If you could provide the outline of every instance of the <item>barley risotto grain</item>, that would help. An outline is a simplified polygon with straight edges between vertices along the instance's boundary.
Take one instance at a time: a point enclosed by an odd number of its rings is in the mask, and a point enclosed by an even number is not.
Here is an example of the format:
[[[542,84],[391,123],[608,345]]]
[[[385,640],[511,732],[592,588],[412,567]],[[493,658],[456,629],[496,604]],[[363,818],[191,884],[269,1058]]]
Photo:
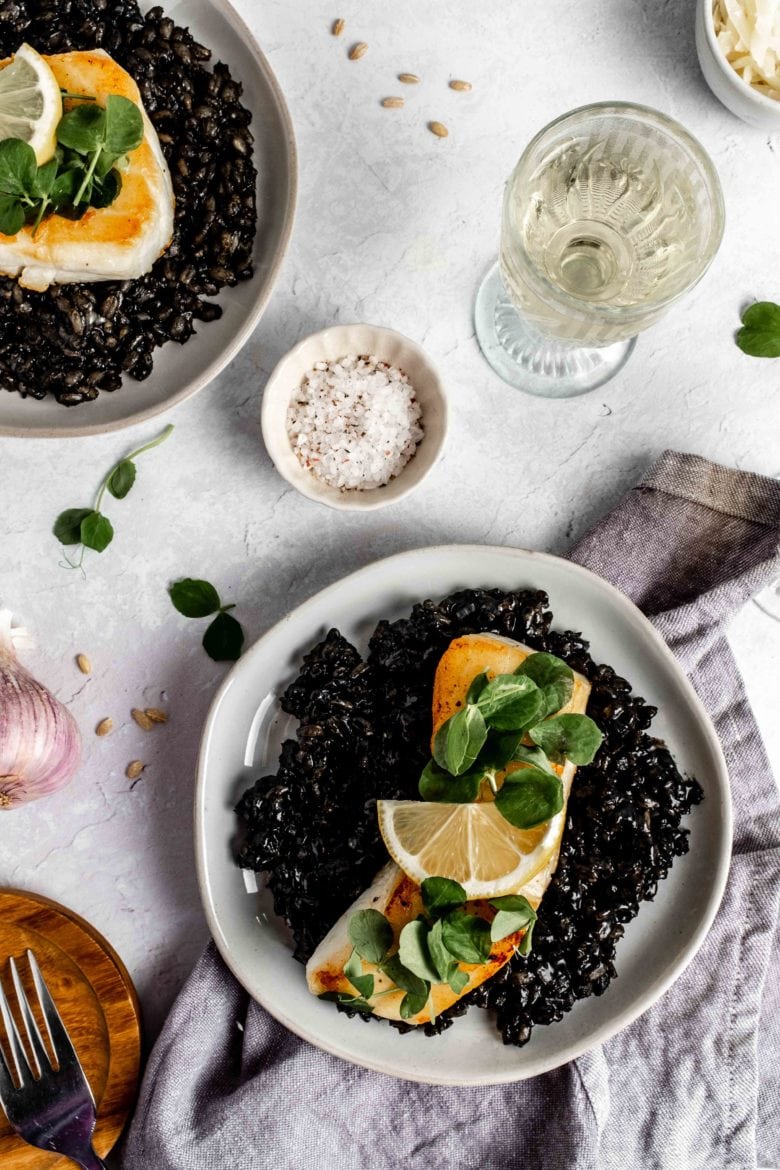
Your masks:
[[[102,47],[134,77],[170,168],[176,199],[173,243],[148,274],[134,281],[59,285],[41,293],[24,290],[13,279],[0,277],[0,387],[39,399],[51,394],[63,405],[73,406],[118,389],[125,374],[140,382],[151,374],[155,348],[169,341],[187,342],[199,322],[207,323],[221,317],[221,306],[205,299],[252,276],[252,249],[256,226],[256,171],[252,161],[251,114],[240,101],[242,87],[222,62],[206,68],[212,53],[155,6],[144,17],[134,0],[0,0],[0,58],[12,55],[24,40],[43,54]]]
[[[604,732],[604,742],[592,766],[578,768],[569,805],[558,868],[542,903],[529,957],[516,956],[500,972],[423,1030],[430,1036],[444,1030],[473,1003],[492,1010],[505,1044],[527,1044],[534,1026],[559,1020],[579,999],[602,994],[615,976],[615,946],[643,900],[652,899],[675,858],[688,851],[688,831],[680,821],[703,796],[697,781],[681,776],[667,748],[647,731],[656,712],[610,666],[595,664],[581,635],[553,630],[547,595],[540,591],[462,590],[437,603],[429,600],[415,606],[408,620],[378,623],[366,662],[336,629],[306,655],[300,674],[284,693],[281,706],[300,720],[296,739],[284,743],[277,774],[259,778],[236,806],[241,824],[238,864],[267,873],[276,909],[293,930],[296,957],[304,963],[332,924],[365,889],[387,857],[377,826],[376,799],[418,799],[417,780],[428,758],[433,678],[440,656],[454,637],[483,630],[502,634],[557,655],[592,681],[587,711]]]

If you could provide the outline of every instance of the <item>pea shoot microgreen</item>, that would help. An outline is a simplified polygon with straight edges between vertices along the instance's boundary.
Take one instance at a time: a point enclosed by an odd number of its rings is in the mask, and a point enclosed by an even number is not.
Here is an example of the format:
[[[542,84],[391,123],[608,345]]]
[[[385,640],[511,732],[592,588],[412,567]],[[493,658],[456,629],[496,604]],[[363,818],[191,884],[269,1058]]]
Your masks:
[[[90,207],[103,208],[114,202],[122,188],[121,170],[126,164],[127,155],[141,144],[144,134],[142,114],[134,102],[119,95],[108,95],[104,108],[86,95],[64,93],[65,98],[81,102],[62,116],[57,128],[57,144],[54,157],[39,166],[33,149],[21,139],[8,138],[0,142],[0,234],[14,236],[26,224],[32,224],[34,236],[46,215],[57,214],[73,219],[80,219]]]
[[[476,675],[469,686],[465,705],[441,725],[433,740],[433,757],[420,775],[419,790],[423,800],[466,804],[477,799],[484,782],[493,790],[497,810],[516,828],[530,829],[549,820],[563,808],[563,788],[552,763],[588,764],[593,760],[603,738],[593,719],[578,713],[559,713],[573,695],[574,673],[563,660],[545,652],[528,655],[513,674],[502,674],[491,679],[485,670]],[[515,768],[501,779],[510,764]]]
[[[159,436],[119,460],[109,471],[100,484],[93,508],[71,508],[64,511],[58,516],[53,527],[53,533],[63,546],[80,546],[80,551],[76,560],[65,557],[64,567],[82,569],[85,552],[88,548],[99,553],[104,551],[113,540],[114,530],[110,520],[100,509],[106,492],[118,500],[125,499],[135,483],[137,470],[134,461],[141,455],[165,442],[173,431],[173,425],[168,425]]]
[[[183,616],[196,619],[215,615],[206,630],[201,642],[208,655],[215,661],[236,661],[240,656],[244,641],[244,632],[242,626],[229,611],[235,608],[234,604],[223,605],[216,589],[210,582],[199,579],[186,578],[170,584],[168,592],[174,606]]]
[[[591,762],[602,741],[602,735],[595,723],[586,716],[574,714],[563,714],[551,718],[528,730],[529,737],[553,762],[562,763],[567,760],[577,765],[585,765]]]
[[[555,774],[528,765],[507,775],[495,797],[496,809],[516,828],[527,830],[548,821],[563,808],[563,790],[560,778]]]
[[[398,1008],[402,1019],[409,1019],[420,1013],[430,1003],[431,1022],[436,1021],[430,996],[433,985],[446,984],[459,996],[470,982],[470,975],[459,964],[482,965],[489,961],[493,944],[524,930],[519,952],[528,954],[536,913],[522,894],[493,899],[489,904],[496,912],[492,918],[466,911],[466,892],[458,882],[442,877],[430,877],[421,883],[423,914],[402,926],[394,953],[394,931],[388,919],[376,909],[357,910],[350,918],[347,932],[353,949],[342,971],[354,992],[325,992],[319,997],[362,1012],[372,1012],[377,999],[400,990],[405,992]],[[365,962],[391,982],[392,987],[377,992],[375,973],[364,969]]]

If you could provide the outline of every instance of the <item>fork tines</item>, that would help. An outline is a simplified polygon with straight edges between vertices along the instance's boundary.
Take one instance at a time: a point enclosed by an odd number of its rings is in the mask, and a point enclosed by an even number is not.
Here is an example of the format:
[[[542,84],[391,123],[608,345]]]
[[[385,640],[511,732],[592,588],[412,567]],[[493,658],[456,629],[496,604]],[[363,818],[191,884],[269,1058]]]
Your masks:
[[[15,958],[10,958],[9,965],[13,987],[28,1043],[26,1050],[1,981],[0,986],[0,1016],[11,1059],[11,1067],[5,1069],[20,1088],[31,1079],[39,1080],[46,1071],[60,1068],[64,1060],[77,1059],[70,1039],[40,971],[35,955],[28,949],[26,956],[39,1007],[46,1028],[52,1056],[47,1049],[23,985]],[[0,1083],[0,1101],[3,1095]]]

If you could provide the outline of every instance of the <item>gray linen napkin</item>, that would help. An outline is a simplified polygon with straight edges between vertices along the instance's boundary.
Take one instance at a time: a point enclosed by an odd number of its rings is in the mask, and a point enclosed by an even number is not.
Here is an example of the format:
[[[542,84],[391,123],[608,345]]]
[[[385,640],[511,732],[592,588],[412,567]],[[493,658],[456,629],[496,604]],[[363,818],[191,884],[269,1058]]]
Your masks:
[[[716,1170],[780,1164],[780,955],[772,952],[780,893],[780,800],[723,630],[728,618],[780,569],[780,483],[668,451],[610,515],[586,534],[572,557],[615,583],[646,611],[679,658],[715,722],[730,767],[735,813],[734,858],[724,901],[715,924],[696,959],[659,1004],[604,1046],[543,1077],[509,1086],[448,1089],[403,1082],[349,1065],[302,1042],[249,1000],[210,945],[183,989],[151,1057],[123,1157],[123,1170],[302,1170],[352,1170],[358,1164],[377,1170],[505,1170],[543,1166],[551,1170]]]

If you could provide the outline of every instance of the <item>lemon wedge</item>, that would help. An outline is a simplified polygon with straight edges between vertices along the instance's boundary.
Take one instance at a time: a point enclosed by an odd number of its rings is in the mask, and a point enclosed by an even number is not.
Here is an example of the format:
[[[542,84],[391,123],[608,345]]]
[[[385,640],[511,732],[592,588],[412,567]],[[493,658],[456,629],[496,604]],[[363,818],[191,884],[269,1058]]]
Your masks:
[[[17,138],[29,144],[34,151],[39,166],[49,160],[54,154],[56,146],[56,130],[62,115],[62,99],[58,83],[52,70],[44,58],[28,44],[23,44],[9,64],[0,69],[0,139]]]
[[[379,827],[389,853],[398,866],[417,884],[432,876],[451,878],[462,885],[469,900],[502,896],[517,890],[541,872],[558,849],[564,828],[565,814],[563,810],[548,822],[529,830],[516,829],[505,819],[492,802],[459,804],[415,801],[381,801],[377,802]]]

